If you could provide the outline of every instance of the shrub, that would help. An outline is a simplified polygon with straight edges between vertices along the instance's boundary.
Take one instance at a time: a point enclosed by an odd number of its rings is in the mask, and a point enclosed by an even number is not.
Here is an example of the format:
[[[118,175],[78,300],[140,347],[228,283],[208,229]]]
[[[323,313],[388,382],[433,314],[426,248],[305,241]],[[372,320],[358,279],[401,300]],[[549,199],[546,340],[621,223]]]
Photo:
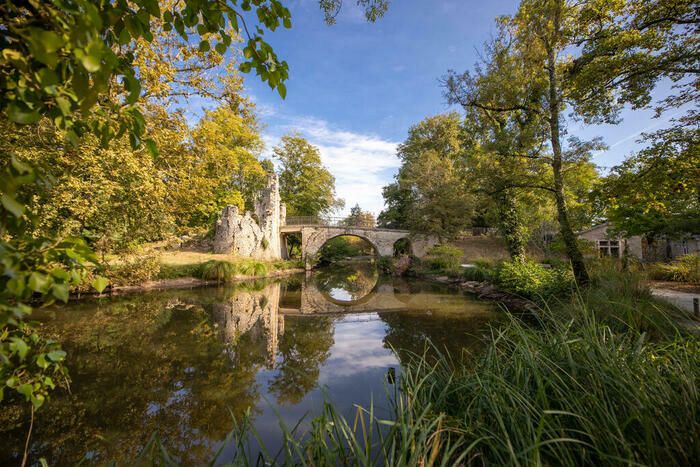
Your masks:
[[[522,296],[540,300],[570,291],[574,282],[572,272],[567,268],[546,268],[536,262],[529,260],[515,261],[511,260],[502,263],[498,269],[496,279],[497,283],[505,289]]]
[[[380,273],[389,275],[394,273],[393,258],[390,256],[380,256],[377,261],[377,268]]]
[[[200,266],[199,273],[200,278],[207,280],[213,280],[220,283],[232,281],[235,277],[238,271],[237,265],[228,261],[211,260],[204,263]]]
[[[648,272],[649,279],[670,281],[685,282],[696,284],[700,284],[700,256],[694,254],[690,254],[679,257],[676,261],[667,264],[659,263],[651,266]]]
[[[468,281],[476,281],[481,282],[490,280],[492,276],[491,269],[478,266],[474,266],[465,268],[462,274],[464,279]]]
[[[140,252],[128,254],[119,258],[118,261],[111,264],[107,267],[105,274],[112,284],[117,286],[124,285],[131,285],[140,284],[152,280],[158,276],[161,266],[158,253],[152,252]]]
[[[426,259],[426,261],[431,271],[445,273],[447,272],[452,273],[459,270],[461,261],[463,254],[462,250],[456,247],[449,245],[437,245],[430,249]]]

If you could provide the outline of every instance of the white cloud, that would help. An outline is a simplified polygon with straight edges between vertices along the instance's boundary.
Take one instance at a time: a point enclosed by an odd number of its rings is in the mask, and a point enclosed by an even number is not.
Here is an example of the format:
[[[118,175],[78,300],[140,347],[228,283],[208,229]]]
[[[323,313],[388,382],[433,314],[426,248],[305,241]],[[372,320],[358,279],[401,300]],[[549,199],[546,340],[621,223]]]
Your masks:
[[[396,154],[397,143],[385,140],[375,135],[357,133],[334,128],[324,120],[311,117],[295,117],[276,115],[277,125],[268,125],[263,138],[266,145],[266,156],[270,157],[272,148],[277,144],[282,135],[297,132],[301,134],[320,150],[323,163],[335,177],[337,195],[346,201],[345,213],[356,204],[376,215],[383,209],[382,187],[391,181],[391,177],[400,164]]]

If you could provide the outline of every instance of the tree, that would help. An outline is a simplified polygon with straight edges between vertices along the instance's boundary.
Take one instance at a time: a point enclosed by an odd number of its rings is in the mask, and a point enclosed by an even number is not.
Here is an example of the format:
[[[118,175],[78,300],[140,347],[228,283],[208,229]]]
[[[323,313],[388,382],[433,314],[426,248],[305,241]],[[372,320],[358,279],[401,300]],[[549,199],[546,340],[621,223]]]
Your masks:
[[[355,206],[351,208],[350,213],[343,221],[344,224],[350,226],[356,226],[372,228],[376,226],[376,222],[372,213],[362,210],[358,203]]]
[[[300,135],[294,134],[282,136],[280,144],[273,149],[273,156],[280,161],[279,175],[281,199],[286,204],[288,216],[313,216],[326,215],[343,205],[343,201],[335,196],[335,178],[322,164],[319,150]]]
[[[644,235],[650,242],[662,235],[677,236],[700,231],[700,131],[697,127],[688,129],[672,128],[664,131],[656,142],[612,169],[602,188],[602,196],[607,209],[607,216],[615,229],[628,235]]]
[[[385,228],[404,229],[408,229],[408,219],[411,207],[414,201],[411,190],[399,183],[398,177],[395,177],[396,181],[383,187],[382,194],[386,208],[381,211],[377,218],[378,225]]]
[[[570,75],[571,91],[580,114],[592,121],[601,114],[607,117],[607,122],[619,120],[619,111],[627,103],[634,109],[655,106],[658,115],[690,103],[697,103],[700,91],[700,42],[698,36],[700,21],[696,2],[691,0],[626,0],[604,21],[591,22],[579,43],[583,53],[572,63]],[[641,136],[647,147],[612,170],[603,191],[609,219],[619,231],[632,235],[645,235],[651,241],[658,235],[677,236],[700,229],[698,158],[700,115],[696,106],[690,106],[683,116],[672,119],[670,127]],[[664,78],[673,82],[672,90],[654,103],[651,93]]]
[[[612,107],[599,106],[593,114],[582,113],[579,98],[581,90],[572,93],[572,74],[585,73],[585,65],[574,69],[571,54],[576,52],[576,47],[598,23],[605,25],[614,18],[616,9],[622,2],[571,2],[567,0],[523,0],[515,16],[499,18],[501,40],[516,66],[516,72],[496,107],[482,100],[473,77],[468,73],[461,75],[451,73],[446,82],[455,101],[467,107],[475,107],[499,114],[518,112],[533,120],[539,120],[540,137],[552,154],[545,156],[551,167],[552,184],[527,184],[528,187],[546,190],[554,197],[560,233],[578,285],[584,286],[589,282],[589,276],[574,231],[566,195],[566,165],[590,157],[591,151],[604,148],[600,141],[584,142],[572,140],[567,151],[562,140],[565,133],[564,110],[570,104],[576,115],[588,121],[612,121]]]
[[[427,118],[418,124],[411,127],[406,141],[399,146],[397,154],[402,162],[394,183],[385,187],[383,191],[387,207],[378,217],[384,225],[390,222],[395,226],[405,227],[418,232],[435,234],[443,239],[450,238],[463,229],[471,217],[471,199],[463,178],[460,158],[461,144],[461,131],[459,114],[451,113]]]
[[[193,193],[195,199],[204,198],[209,205],[201,213],[201,220],[193,224],[209,224],[226,204],[238,204],[240,209],[252,209],[256,194],[265,186],[267,173],[258,158],[263,146],[262,140],[259,134],[258,123],[254,114],[236,112],[227,103],[212,111],[207,111],[193,132],[194,149],[198,154],[197,177],[195,186],[199,193]],[[198,203],[201,210],[205,203]],[[209,191],[202,191],[205,186]]]

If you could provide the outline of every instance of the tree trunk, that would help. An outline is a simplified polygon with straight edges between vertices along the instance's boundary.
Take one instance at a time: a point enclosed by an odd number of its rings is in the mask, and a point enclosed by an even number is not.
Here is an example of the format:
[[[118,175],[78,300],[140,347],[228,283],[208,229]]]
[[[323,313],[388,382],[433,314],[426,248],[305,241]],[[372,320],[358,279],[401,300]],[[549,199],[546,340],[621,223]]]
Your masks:
[[[580,288],[587,286],[590,280],[584,260],[578,244],[576,236],[570,224],[564,192],[564,187],[562,167],[562,151],[560,139],[560,128],[559,123],[561,106],[556,71],[556,57],[553,43],[548,45],[548,58],[547,65],[549,77],[549,114],[550,138],[553,155],[552,162],[554,182],[554,193],[560,232],[565,245],[567,255],[571,263],[576,282]],[[555,31],[559,28],[558,15],[555,19]]]
[[[504,191],[499,194],[498,203],[499,219],[498,226],[499,230],[505,241],[509,253],[512,259],[517,260],[521,260],[525,258],[525,235],[517,207],[516,201],[511,193]]]

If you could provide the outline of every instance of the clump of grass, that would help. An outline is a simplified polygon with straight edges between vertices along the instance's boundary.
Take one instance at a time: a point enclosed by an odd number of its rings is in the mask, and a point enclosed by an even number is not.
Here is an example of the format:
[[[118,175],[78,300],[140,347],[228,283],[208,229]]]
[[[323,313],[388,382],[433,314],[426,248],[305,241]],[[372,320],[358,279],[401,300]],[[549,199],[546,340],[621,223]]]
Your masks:
[[[458,275],[459,273],[460,264],[463,253],[461,249],[450,245],[441,245],[443,244],[432,247],[428,252],[428,254],[424,262],[432,272],[450,275]]]
[[[490,280],[492,277],[492,272],[490,268],[477,265],[470,267],[466,267],[463,271],[462,275],[465,280],[470,281],[476,281],[481,282]]]
[[[268,274],[268,264],[258,261],[246,261],[239,264],[239,270],[242,275],[253,276],[264,276]]]
[[[159,273],[158,274],[158,279],[173,279],[191,277],[198,277],[202,265],[199,263],[188,263],[184,264],[161,264]]]
[[[683,311],[664,301],[653,297],[645,282],[643,273],[636,271],[621,271],[620,263],[600,262],[591,267],[592,286],[582,290],[569,299],[556,303],[555,310],[562,315],[559,319],[573,319],[580,314],[583,306],[594,311],[596,317],[616,332],[621,333],[627,332],[646,333],[657,339],[674,337],[676,330],[675,321],[684,315]]]
[[[227,261],[210,260],[200,265],[199,272],[199,276],[203,279],[216,281],[220,283],[229,282],[233,280],[238,272],[237,264]]]
[[[499,265],[495,279],[498,284],[506,290],[525,297],[541,301],[546,300],[553,296],[566,294],[571,291],[574,283],[573,276],[569,267],[561,268],[546,268],[530,259],[505,261]]]

